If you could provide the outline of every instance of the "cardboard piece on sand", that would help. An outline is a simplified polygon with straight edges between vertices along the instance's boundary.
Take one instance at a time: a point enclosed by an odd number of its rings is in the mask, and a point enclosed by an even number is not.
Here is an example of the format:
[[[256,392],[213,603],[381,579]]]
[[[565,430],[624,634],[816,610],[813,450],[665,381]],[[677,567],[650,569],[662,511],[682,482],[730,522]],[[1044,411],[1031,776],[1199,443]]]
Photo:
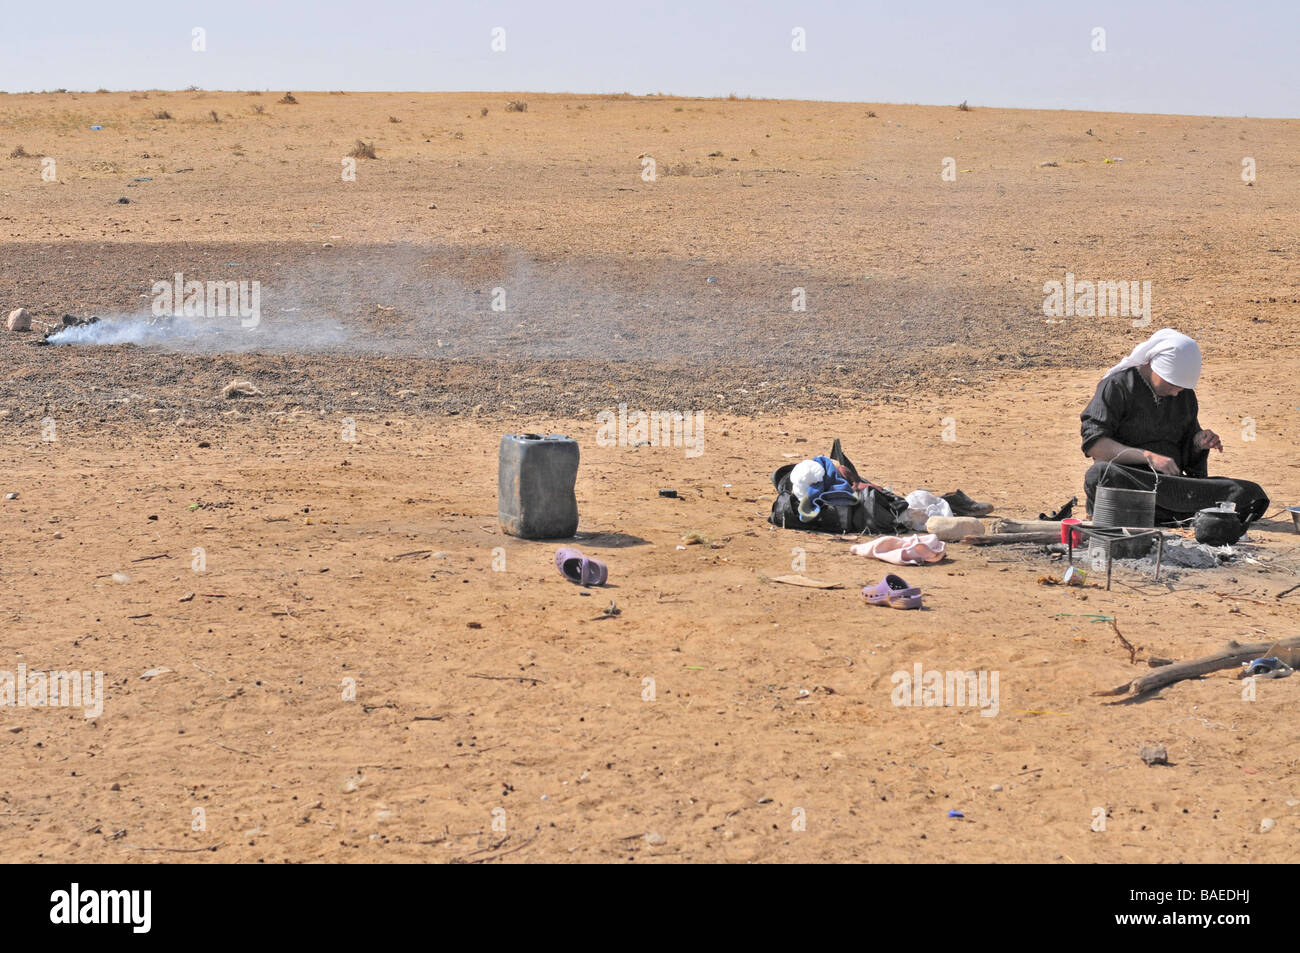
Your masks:
[[[772,582],[817,589],[838,589],[843,588],[843,584],[820,581],[796,574],[789,574],[771,578]]]

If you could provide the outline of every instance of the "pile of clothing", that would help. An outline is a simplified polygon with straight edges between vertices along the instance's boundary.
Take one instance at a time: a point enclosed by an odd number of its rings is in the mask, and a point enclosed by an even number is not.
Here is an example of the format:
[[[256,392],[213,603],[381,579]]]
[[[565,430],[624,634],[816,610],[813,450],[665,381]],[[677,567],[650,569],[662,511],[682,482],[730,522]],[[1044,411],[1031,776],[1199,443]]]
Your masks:
[[[861,477],[844,454],[839,440],[835,440],[830,455],[814,457],[781,467],[771,476],[778,495],[768,520],[777,526],[825,532],[878,535],[877,539],[854,546],[852,552],[899,564],[917,564],[942,560],[946,540],[983,531],[977,520],[962,518],[988,515],[993,504],[977,502],[960,490],[939,496],[927,490],[916,490],[904,497]],[[958,535],[924,533],[931,520],[937,517]]]

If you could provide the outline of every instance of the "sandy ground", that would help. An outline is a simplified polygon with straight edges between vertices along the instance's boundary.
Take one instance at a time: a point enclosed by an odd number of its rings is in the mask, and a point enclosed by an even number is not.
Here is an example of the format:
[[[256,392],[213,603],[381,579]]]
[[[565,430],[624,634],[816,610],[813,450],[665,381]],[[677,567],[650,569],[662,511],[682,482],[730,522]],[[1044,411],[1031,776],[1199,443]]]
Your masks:
[[[266,281],[264,331],[252,351],[225,330],[200,344],[62,348],[0,333],[0,471],[4,477],[0,668],[103,670],[104,711],[4,708],[0,824],[10,861],[1056,861],[1290,861],[1300,814],[1293,679],[1262,683],[1251,702],[1229,672],[1177,685],[1143,704],[1113,705],[1090,694],[1132,678],[1151,656],[1193,658],[1226,642],[1295,635],[1300,538],[1279,518],[1252,530],[1234,566],[1161,578],[1123,572],[1111,592],[1040,585],[1062,567],[1035,549],[952,546],[945,563],[904,571],[927,594],[924,612],[866,607],[857,589],[887,571],[835,539],[770,528],[770,471],[842,439],[859,469],[901,490],[963,488],[1010,516],[1032,517],[1082,492],[1077,415],[1102,370],[1144,333],[1122,318],[1044,320],[1042,284],[1065,274],[1154,282],[1156,327],[1171,322],[1205,343],[1201,422],[1225,437],[1211,469],[1260,481],[1279,507],[1300,500],[1295,354],[1284,332],[1296,312],[1297,129],[1294,122],[737,101],[529,96],[527,113],[504,113],[500,96],[296,93],[300,106],[277,106],[278,94],[154,93],[0,96],[0,311],[25,304],[39,321],[147,310],[151,282],[171,276]],[[554,572],[552,544],[504,538],[496,526],[496,444],[502,432],[566,432],[581,442],[581,546],[609,561],[610,587],[582,591]],[[893,705],[891,675],[916,667],[998,673],[998,711]],[[618,406],[703,413],[703,448],[599,446],[595,413]],[[359,135],[377,143],[352,184],[339,181],[339,158]],[[845,588],[813,591],[773,583],[802,556],[806,574]],[[1083,614],[1110,615],[1139,651],[1136,666],[1109,628]],[[262,396],[223,401],[222,383],[252,379]],[[504,318],[481,303],[500,282],[514,302]],[[1163,742],[1172,765],[1147,768],[1137,749]],[[657,182],[642,181],[640,155],[661,155]],[[41,155],[57,158],[58,180],[41,182]],[[795,286],[808,288],[809,311],[790,313]],[[1259,163],[1254,187],[1239,178],[1244,155]],[[939,179],[943,157],[956,156],[957,181]]]

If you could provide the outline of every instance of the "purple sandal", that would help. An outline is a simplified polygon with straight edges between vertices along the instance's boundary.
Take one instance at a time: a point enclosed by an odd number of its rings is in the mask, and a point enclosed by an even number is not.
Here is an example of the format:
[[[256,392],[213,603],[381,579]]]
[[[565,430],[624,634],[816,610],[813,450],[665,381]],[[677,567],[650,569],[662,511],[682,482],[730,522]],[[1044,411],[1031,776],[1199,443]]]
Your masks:
[[[871,605],[884,605],[898,609],[919,609],[922,604],[922,596],[920,588],[911,586],[900,577],[894,574],[887,574],[879,584],[862,588],[862,594]]]
[[[574,583],[585,587],[604,584],[607,580],[608,572],[606,565],[599,560],[585,556],[577,549],[565,547],[558,550],[555,555],[556,567],[565,578]]]

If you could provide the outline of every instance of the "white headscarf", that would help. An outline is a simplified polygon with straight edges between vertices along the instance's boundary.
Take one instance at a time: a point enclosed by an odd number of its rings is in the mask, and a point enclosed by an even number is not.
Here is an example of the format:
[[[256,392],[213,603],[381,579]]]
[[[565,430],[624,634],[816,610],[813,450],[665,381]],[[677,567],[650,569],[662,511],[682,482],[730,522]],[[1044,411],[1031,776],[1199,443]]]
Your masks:
[[[1158,331],[1145,341],[1137,345],[1130,354],[1103,376],[1103,380],[1130,368],[1150,363],[1153,369],[1161,378],[1177,387],[1188,389],[1195,388],[1201,374],[1202,360],[1199,345],[1191,338],[1171,328],[1166,328]]]

